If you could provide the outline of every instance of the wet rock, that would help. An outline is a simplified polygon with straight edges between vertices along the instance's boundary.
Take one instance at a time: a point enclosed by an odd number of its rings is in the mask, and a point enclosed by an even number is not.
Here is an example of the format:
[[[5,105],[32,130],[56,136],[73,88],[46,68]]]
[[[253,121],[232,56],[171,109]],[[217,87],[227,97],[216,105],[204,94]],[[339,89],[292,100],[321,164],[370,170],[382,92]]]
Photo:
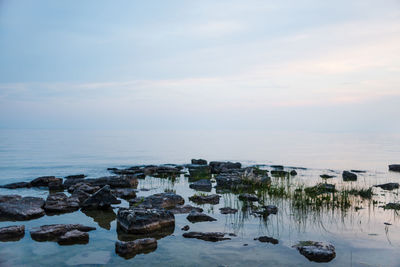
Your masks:
[[[182,196],[172,193],[159,193],[143,198],[138,198],[130,200],[130,205],[134,207],[139,207],[151,209],[152,208],[156,208],[158,209],[163,208],[168,209],[176,207],[178,205],[182,205],[184,204],[184,200]]]
[[[230,162],[223,162],[213,161],[209,164],[211,168],[211,173],[216,174],[218,174],[224,172],[228,172],[232,170],[239,169],[241,168],[241,163],[237,162],[236,163]]]
[[[74,191],[71,195],[71,197],[77,199],[79,203],[80,204],[81,204],[87,199],[91,196],[90,194],[85,192],[78,189]]]
[[[15,226],[1,227],[0,230],[0,241],[6,242],[7,241],[17,241],[24,237],[25,233],[25,226],[23,225],[18,225],[20,226]]]
[[[191,162],[192,164],[201,165],[207,165],[207,160],[201,159],[192,159]]]
[[[375,187],[379,187],[385,190],[391,190],[398,189],[399,187],[399,183],[387,183],[385,184],[375,185]]]
[[[136,194],[137,190],[135,189],[127,188],[123,188],[121,189],[115,189],[111,191],[113,195],[114,195],[119,198],[126,199],[124,200],[129,200],[135,198],[136,198]]]
[[[251,194],[244,193],[246,194],[240,194],[238,198],[240,199],[238,200],[246,201],[255,202],[253,201],[257,201],[260,199],[256,196]]]
[[[200,195],[196,195],[189,197],[189,200],[197,204],[219,204],[219,201],[221,196],[216,194],[212,194],[214,195],[205,195],[207,196]]]
[[[183,237],[188,238],[194,238],[206,241],[216,242],[218,241],[229,240],[232,238],[226,237],[224,236],[227,234],[220,232],[188,232],[183,234]]]
[[[31,186],[31,184],[27,182],[18,182],[16,183],[12,183],[4,185],[1,185],[0,188],[14,189],[23,188],[30,188]]]
[[[128,176],[110,176],[106,177],[103,177],[91,179],[84,179],[83,182],[91,185],[94,186],[105,187],[103,186],[108,185],[112,188],[137,188],[138,182],[137,178],[132,178]]]
[[[116,219],[116,215],[114,211],[110,208],[111,209],[101,210],[82,210],[83,213],[87,216],[92,218],[100,227],[104,229],[109,230],[111,229],[111,223]]]
[[[57,242],[61,245],[65,245],[82,244],[87,244],[89,241],[89,235],[87,232],[83,232],[78,230],[67,231],[66,233],[59,237]]]
[[[65,234],[73,230],[77,230],[83,232],[88,232],[96,229],[97,228],[82,225],[80,224],[55,224],[51,225],[44,225],[37,228],[31,229],[30,234],[33,240],[38,241],[58,241],[59,237],[63,236]]]
[[[233,208],[227,207],[223,207],[225,208],[220,208],[221,215],[222,214],[233,214],[238,212],[238,210]]]
[[[302,241],[297,244],[298,245],[292,246],[294,247],[304,256],[309,260],[311,261],[318,262],[329,262],[336,257],[335,248],[332,244],[323,242],[307,241]]]
[[[78,183],[73,185],[68,188],[68,192],[72,193],[77,190],[79,190],[85,192],[89,194],[92,194],[100,190],[100,187],[98,186],[93,186],[86,183],[80,182]]]
[[[58,180],[57,180],[49,182],[48,187],[50,191],[60,190],[64,190],[64,187],[62,179]]]
[[[391,164],[393,165],[389,165],[389,171],[400,172],[400,164]]]
[[[18,220],[16,221],[24,220],[28,220],[37,218],[42,217],[45,213],[43,207],[45,202],[42,198],[32,197],[22,197],[18,195],[4,195],[0,197],[0,220]]]
[[[110,208],[111,204],[119,204],[122,202],[116,198],[111,192],[110,186],[109,185],[105,185],[105,186],[85,200],[81,205],[82,209],[106,209]]]
[[[70,175],[65,177],[65,179],[83,179],[87,176],[83,174],[78,174],[76,175]]]
[[[382,207],[385,209],[387,209],[400,210],[400,203],[389,203],[384,206]]]
[[[119,208],[117,215],[117,220],[119,225],[122,230],[128,233],[139,234],[144,234],[162,230],[164,228],[173,227],[175,224],[175,218],[173,213],[169,211],[163,209],[159,209],[127,208]]]
[[[42,176],[44,177],[39,177],[31,181],[30,183],[32,187],[48,187],[49,183],[54,182],[54,183],[58,183],[64,179],[60,178],[57,178],[54,176]]]
[[[186,225],[180,229],[183,231],[188,231],[190,229],[189,225]]]
[[[187,220],[188,220],[193,223],[199,222],[210,221],[217,221],[216,219],[206,214],[194,211],[191,211],[189,215],[187,216]]]
[[[117,254],[127,259],[131,258],[138,254],[143,253],[148,253],[153,251],[156,250],[157,246],[157,240],[154,238],[146,238],[142,239],[138,239],[134,241],[127,242],[117,241],[115,244],[115,250]]]
[[[327,179],[334,178],[336,176],[333,175],[323,174],[319,176],[322,177],[320,178]]]
[[[253,239],[256,240],[257,240],[264,243],[269,243],[274,244],[274,245],[279,243],[280,242],[276,239],[271,237],[265,236],[260,236],[260,237]]]
[[[348,171],[343,171],[342,176],[343,177],[343,181],[356,181],[357,179],[357,175]]]
[[[200,191],[210,192],[212,188],[212,184],[210,180],[206,179],[202,179],[200,180],[195,182],[189,185],[190,188]]]
[[[296,170],[292,170],[291,172],[290,170],[290,175],[292,176],[296,176],[297,175],[297,171]]]
[[[47,198],[45,202],[44,208],[47,213],[66,213],[75,211],[79,209],[79,200],[76,198],[72,197],[68,197],[63,193],[59,192],[61,193],[58,193],[50,194]]]
[[[190,213],[192,211],[203,212],[203,209],[198,207],[196,207],[189,205],[183,205],[179,206],[176,206],[175,208],[168,210],[175,214],[183,214]]]

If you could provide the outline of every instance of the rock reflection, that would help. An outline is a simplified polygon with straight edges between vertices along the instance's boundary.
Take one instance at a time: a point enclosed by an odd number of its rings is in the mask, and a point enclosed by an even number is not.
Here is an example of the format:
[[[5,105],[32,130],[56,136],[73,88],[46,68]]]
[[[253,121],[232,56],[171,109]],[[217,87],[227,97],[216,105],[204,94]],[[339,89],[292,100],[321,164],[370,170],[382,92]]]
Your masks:
[[[116,213],[111,209],[107,209],[105,210],[82,210],[83,213],[89,217],[91,217],[100,227],[104,229],[109,230],[111,229],[111,224],[116,218]]]

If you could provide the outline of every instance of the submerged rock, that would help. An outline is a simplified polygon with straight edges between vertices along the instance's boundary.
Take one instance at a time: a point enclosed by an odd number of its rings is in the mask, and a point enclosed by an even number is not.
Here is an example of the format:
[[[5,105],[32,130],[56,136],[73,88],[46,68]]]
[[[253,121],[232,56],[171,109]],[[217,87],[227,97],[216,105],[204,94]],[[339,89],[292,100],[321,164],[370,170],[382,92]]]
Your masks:
[[[385,184],[375,185],[375,187],[379,187],[385,190],[391,190],[398,189],[399,187],[399,183],[387,183]]]
[[[128,233],[139,234],[144,234],[153,232],[161,230],[164,228],[173,227],[175,224],[175,218],[173,213],[169,211],[161,209],[154,209],[132,208],[119,208],[117,215],[117,220],[119,225],[122,230]]]
[[[25,233],[25,227],[24,225],[21,225],[17,226],[13,226],[1,227],[0,230],[0,241],[4,242],[9,241],[17,241],[24,237]]]
[[[238,200],[246,201],[250,201],[252,202],[257,201],[260,199],[256,196],[251,194],[244,193],[246,194],[240,194],[238,198],[240,199]]]
[[[35,228],[30,231],[30,234],[33,240],[38,241],[58,241],[59,238],[69,232],[73,230],[77,230],[83,232],[88,232],[96,229],[97,228],[82,225],[80,224],[55,224],[51,225],[45,225],[38,227],[40,228]]]
[[[343,171],[342,175],[343,179],[343,181],[356,181],[357,179],[357,175],[351,172],[347,171]]]
[[[114,195],[119,198],[126,199],[124,200],[129,200],[135,198],[136,198],[136,194],[137,190],[135,189],[127,188],[123,188],[121,189],[115,189],[111,191],[113,195]]]
[[[122,202],[116,198],[111,192],[110,186],[109,185],[105,185],[105,186],[85,200],[81,205],[82,209],[106,209],[110,208],[111,204],[119,204]]]
[[[18,182],[16,183],[12,183],[4,185],[1,185],[0,188],[12,189],[25,188],[30,188],[31,186],[32,185],[28,182]]]
[[[203,209],[198,207],[196,207],[189,205],[184,205],[179,206],[176,206],[175,208],[168,210],[175,214],[183,214],[190,213],[192,211],[203,212]]]
[[[311,261],[320,262],[329,262],[336,257],[335,248],[332,244],[323,242],[307,241],[302,241],[297,244],[298,245],[292,246],[295,248],[304,256],[309,260]]]
[[[257,240],[264,243],[269,243],[274,244],[274,245],[279,243],[280,242],[276,239],[271,237],[265,236],[260,236],[260,237],[253,239],[256,240]]]
[[[212,184],[210,180],[206,179],[202,179],[200,180],[195,182],[189,185],[190,188],[200,191],[210,192],[212,188]]]
[[[202,165],[207,165],[207,160],[201,159],[192,159],[191,162],[191,164]]]
[[[400,164],[391,164],[393,165],[389,165],[389,171],[400,172]]]
[[[15,220],[19,221],[24,220],[28,220],[41,217],[45,214],[43,207],[45,202],[42,198],[32,197],[22,197],[18,195],[2,195],[0,198],[0,220]]]
[[[47,198],[45,202],[44,208],[46,212],[51,213],[66,213],[75,211],[79,209],[79,199],[72,197],[68,197],[63,193],[59,192],[61,193],[58,193],[50,194]]]
[[[118,241],[115,244],[115,250],[117,254],[127,259],[134,257],[137,254],[144,253],[148,253],[153,251],[156,250],[157,246],[157,240],[154,238],[146,238],[142,239],[138,239],[133,241],[128,242]]]
[[[222,214],[233,214],[238,212],[238,210],[233,208],[227,207],[222,207],[224,208],[220,208],[221,215]]]
[[[218,174],[224,172],[228,172],[232,170],[239,169],[241,168],[241,163],[237,162],[236,163],[230,162],[223,162],[213,161],[209,164],[211,168],[211,173],[216,174]]]
[[[207,196],[200,195],[196,195],[189,197],[189,200],[197,204],[219,204],[219,201],[221,196],[216,194],[212,194],[214,195],[205,195]]]
[[[232,238],[226,237],[225,238],[226,233],[218,232],[188,232],[183,234],[183,237],[188,238],[194,238],[206,241],[216,242],[218,241],[229,240]]]
[[[188,216],[187,215],[187,220],[188,220],[193,223],[199,222],[210,221],[216,221],[218,220],[206,214],[199,212],[193,211],[192,210]]]
[[[139,207],[151,209],[154,208],[160,209],[163,208],[168,209],[176,207],[178,205],[182,205],[184,204],[184,200],[182,196],[172,193],[159,193],[143,198],[138,198],[130,200],[130,205],[134,207]]]
[[[66,233],[59,237],[57,242],[61,245],[65,245],[82,244],[87,244],[89,241],[89,235],[87,232],[83,232],[78,230],[73,230],[66,232]]]

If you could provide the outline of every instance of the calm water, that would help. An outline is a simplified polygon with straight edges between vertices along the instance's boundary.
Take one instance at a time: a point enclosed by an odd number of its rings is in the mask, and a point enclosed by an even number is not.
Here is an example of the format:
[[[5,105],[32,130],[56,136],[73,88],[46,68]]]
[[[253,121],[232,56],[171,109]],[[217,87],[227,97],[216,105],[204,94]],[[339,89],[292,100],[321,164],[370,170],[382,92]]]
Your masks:
[[[113,213],[84,215],[81,211],[57,216],[47,216],[23,223],[27,229],[26,237],[17,242],[0,243],[0,266],[71,266],[75,265],[90,266],[104,265],[115,266],[208,266],[226,265],[231,266],[256,266],[321,265],[310,262],[291,247],[299,240],[328,241],[336,246],[337,257],[325,266],[400,266],[400,218],[397,213],[378,207],[383,204],[398,199],[398,190],[389,193],[375,188],[374,202],[356,199],[352,208],[345,210],[300,211],[290,206],[290,200],[266,196],[266,204],[278,205],[278,215],[271,215],[265,220],[250,215],[244,210],[232,215],[223,215],[218,211],[220,207],[228,206],[242,208],[242,204],[234,194],[223,194],[219,205],[203,205],[204,210],[216,218],[216,222],[191,224],[186,219],[186,215],[176,215],[176,227],[174,233],[159,240],[157,250],[148,254],[140,254],[129,260],[117,256],[114,251],[114,245],[118,237]],[[188,163],[191,158],[205,158],[209,160],[231,160],[240,161],[246,165],[259,164],[282,164],[288,166],[308,167],[306,170],[298,170],[299,175],[283,183],[308,186],[322,181],[318,175],[328,172],[339,175],[330,181],[343,188],[351,187],[365,188],[378,183],[400,181],[400,173],[387,172],[387,164],[400,162],[400,135],[356,134],[324,134],[261,132],[193,132],[75,131],[39,131],[1,130],[0,135],[0,183],[27,181],[42,175],[55,175],[61,177],[72,174],[84,173],[91,177],[107,175],[106,167],[121,167],[139,164]],[[97,227],[96,231],[90,232],[90,242],[86,245],[62,246],[52,242],[36,242],[30,239],[29,228],[51,223],[80,223]],[[185,198],[186,203],[194,205],[187,198],[196,192],[189,188],[187,179],[183,175],[174,181],[166,179],[148,177],[139,181],[139,188],[151,189],[137,194],[144,196],[172,189]],[[192,231],[216,231],[233,232],[237,234],[232,240],[215,243],[182,238],[181,226],[190,225]],[[347,183],[342,181],[340,174],[343,169],[361,169],[369,172],[359,175],[358,183]],[[47,197],[47,190],[33,189],[10,190],[1,189],[0,194],[16,194]],[[262,235],[267,235],[280,240],[278,245],[261,243],[252,239]],[[0,227],[15,224],[8,222],[0,222]],[[272,183],[282,183],[277,178]],[[385,222],[393,224],[388,227]]]

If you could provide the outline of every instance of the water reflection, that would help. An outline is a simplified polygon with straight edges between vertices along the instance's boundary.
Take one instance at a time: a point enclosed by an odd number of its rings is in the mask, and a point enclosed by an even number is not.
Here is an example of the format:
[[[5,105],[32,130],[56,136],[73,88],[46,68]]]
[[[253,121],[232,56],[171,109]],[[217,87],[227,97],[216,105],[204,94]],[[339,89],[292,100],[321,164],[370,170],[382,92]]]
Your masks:
[[[101,210],[82,210],[83,213],[87,216],[92,218],[100,227],[104,229],[109,230],[111,229],[111,224],[116,218],[116,214],[113,209],[109,208],[111,209]]]

